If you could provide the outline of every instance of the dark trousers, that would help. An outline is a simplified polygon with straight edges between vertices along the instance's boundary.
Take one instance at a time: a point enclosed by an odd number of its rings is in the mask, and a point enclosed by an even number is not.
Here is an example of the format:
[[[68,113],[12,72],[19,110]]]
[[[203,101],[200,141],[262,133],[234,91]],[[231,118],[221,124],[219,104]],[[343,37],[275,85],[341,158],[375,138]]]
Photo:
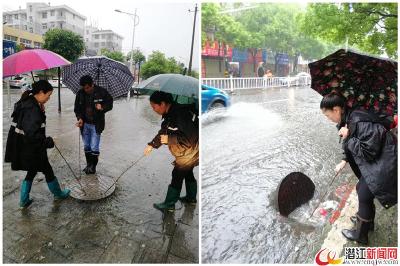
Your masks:
[[[196,181],[195,177],[194,179],[193,168],[183,170],[176,167],[175,166],[172,172],[172,180],[170,185],[179,191],[181,191],[183,183],[183,181],[184,179],[186,183],[195,182],[197,182]]]
[[[375,213],[374,204],[374,196],[371,191],[370,191],[366,182],[365,181],[364,177],[361,177],[358,182],[356,186],[356,192],[357,190],[359,204],[358,215],[361,219],[369,221],[374,219],[374,211]]]
[[[52,182],[55,178],[55,176],[52,168],[48,160],[45,163],[44,168],[42,172],[45,176],[46,180],[47,183]],[[31,170],[29,171],[28,171],[26,176],[25,179],[27,181],[31,181],[31,183],[37,174],[37,171],[33,171]]]

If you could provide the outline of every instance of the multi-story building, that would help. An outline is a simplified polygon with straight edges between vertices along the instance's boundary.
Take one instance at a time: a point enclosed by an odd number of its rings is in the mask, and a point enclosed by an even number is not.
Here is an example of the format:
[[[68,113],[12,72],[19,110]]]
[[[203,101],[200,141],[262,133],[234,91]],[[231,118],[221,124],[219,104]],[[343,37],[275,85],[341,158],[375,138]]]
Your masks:
[[[42,36],[38,34],[31,33],[27,31],[19,29],[4,25],[3,28],[3,40],[6,40],[14,42],[17,44],[21,44],[25,47],[32,48],[42,48],[44,41]]]
[[[111,30],[102,30],[91,26],[87,26],[85,32],[85,41],[87,52],[91,53],[100,54],[100,50],[104,48],[111,51],[122,51],[122,43],[123,37]]]
[[[80,14],[71,8],[65,5],[55,6],[51,6],[45,3],[28,2],[26,8],[27,9],[20,9],[15,11],[3,12],[3,20],[8,26],[19,29],[42,35],[46,33],[49,29],[56,28],[64,29],[72,31],[84,37],[85,23],[86,17]]]

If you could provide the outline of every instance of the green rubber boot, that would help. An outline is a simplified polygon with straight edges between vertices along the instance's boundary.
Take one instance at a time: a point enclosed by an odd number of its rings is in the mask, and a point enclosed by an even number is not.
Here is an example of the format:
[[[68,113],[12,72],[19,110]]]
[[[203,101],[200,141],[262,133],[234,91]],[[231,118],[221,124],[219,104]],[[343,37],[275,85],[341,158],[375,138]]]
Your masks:
[[[52,182],[49,182],[47,183],[50,191],[52,192],[56,200],[57,199],[64,199],[68,197],[69,197],[70,191],[71,190],[67,189],[61,190],[60,186],[56,177]]]
[[[197,191],[197,184],[196,182],[192,182],[186,183],[185,181],[186,192],[186,196],[178,198],[183,203],[194,205],[196,205],[197,201],[196,199]]]
[[[20,201],[19,206],[22,208],[26,208],[34,201],[28,197],[31,190],[32,185],[32,181],[28,181],[24,180],[22,183],[21,188]]]
[[[165,201],[161,203],[157,203],[153,204],[153,207],[161,211],[171,211],[171,212],[175,210],[175,203],[178,201],[180,193],[181,192],[169,185]]]

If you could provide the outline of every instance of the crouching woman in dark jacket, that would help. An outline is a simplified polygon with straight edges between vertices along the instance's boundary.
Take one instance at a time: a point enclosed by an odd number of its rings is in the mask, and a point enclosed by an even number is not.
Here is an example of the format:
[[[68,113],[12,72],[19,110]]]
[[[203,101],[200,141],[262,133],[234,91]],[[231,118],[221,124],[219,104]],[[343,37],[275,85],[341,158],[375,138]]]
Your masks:
[[[343,148],[345,157],[341,163],[336,167],[336,171],[344,167],[346,163],[349,163],[353,171],[359,179],[356,188],[358,196],[359,205],[357,215],[350,218],[356,225],[354,229],[348,230],[342,230],[342,234],[348,239],[364,244],[368,244],[368,232],[374,229],[375,208],[374,203],[374,197],[387,209],[397,204],[397,144],[394,135],[385,127],[383,122],[376,114],[361,110],[355,110],[351,111],[345,108],[345,99],[339,94],[334,92],[324,96],[321,102],[320,108],[327,118],[337,124],[339,130],[339,134],[343,140]]]
[[[69,196],[70,190],[67,189],[61,190],[60,186],[47,157],[47,149],[55,147],[52,137],[46,137],[45,131],[46,119],[44,109],[44,105],[49,99],[54,89],[48,81],[42,80],[32,84],[33,89],[24,93],[19,101],[15,104],[12,116],[12,124],[9,131],[7,140],[5,156],[5,162],[10,162],[12,170],[20,170],[27,171],[26,179],[22,182],[20,198],[20,208],[28,207],[32,202],[29,196],[33,180],[37,172],[41,172],[45,175],[46,181],[50,190],[54,195],[56,199],[63,199]]]
[[[175,203],[179,200],[184,203],[196,205],[197,185],[193,172],[193,168],[198,165],[199,157],[199,121],[195,110],[193,110],[186,105],[181,105],[174,102],[171,94],[160,91],[155,91],[150,98],[150,103],[154,111],[163,117],[161,128],[158,133],[148,145],[143,154],[148,155],[154,148],[157,149],[163,145],[167,145],[171,153],[175,158],[171,184],[169,185],[166,197],[164,202],[152,205],[160,211],[174,211],[175,207]],[[179,198],[182,186],[185,179],[186,196]]]

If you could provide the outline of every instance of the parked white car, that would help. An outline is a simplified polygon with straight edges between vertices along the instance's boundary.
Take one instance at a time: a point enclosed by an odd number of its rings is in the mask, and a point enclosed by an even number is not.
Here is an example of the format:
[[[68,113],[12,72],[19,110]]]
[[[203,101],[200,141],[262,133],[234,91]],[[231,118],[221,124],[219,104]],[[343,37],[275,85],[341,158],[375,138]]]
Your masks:
[[[304,72],[300,72],[294,76],[290,77],[291,76],[280,78],[280,81],[283,86],[299,86],[310,85],[311,83],[311,77],[309,73]]]
[[[9,82],[9,84],[11,88],[20,88],[20,89],[25,86],[25,87],[32,84],[32,78],[28,76],[22,75],[24,76],[19,76],[12,78]]]

